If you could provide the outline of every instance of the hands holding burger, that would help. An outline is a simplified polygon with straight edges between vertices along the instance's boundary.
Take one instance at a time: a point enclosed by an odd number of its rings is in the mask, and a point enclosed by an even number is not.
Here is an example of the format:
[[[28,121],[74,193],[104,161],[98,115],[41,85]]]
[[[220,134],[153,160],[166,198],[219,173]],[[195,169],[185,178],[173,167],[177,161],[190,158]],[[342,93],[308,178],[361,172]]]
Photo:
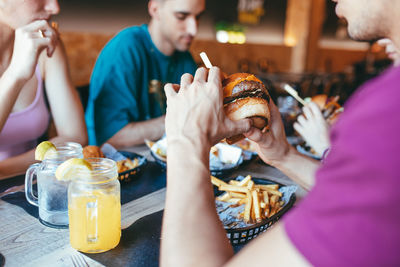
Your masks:
[[[166,85],[165,89],[167,100],[166,131],[169,149],[173,150],[175,145],[180,147],[179,151],[187,155],[199,152],[206,158],[209,152],[210,147],[224,138],[229,142],[233,143],[245,137],[255,142],[260,157],[269,164],[275,165],[282,161],[292,148],[287,141],[279,111],[271,99],[267,89],[263,83],[253,75],[244,73],[232,74],[221,82],[221,71],[217,68],[212,68],[208,71],[202,67],[196,73],[195,78],[188,74],[182,76],[181,85]]]
[[[188,74],[182,76],[180,85],[169,84],[165,86],[165,92],[167,99],[167,110],[165,122],[167,141],[167,185],[165,207],[163,218],[161,249],[160,257],[162,262],[172,266],[176,265],[175,259],[179,258],[179,264],[191,266],[196,264],[192,259],[207,256],[202,263],[206,265],[215,265],[222,266],[233,255],[233,251],[225,232],[216,212],[214,194],[210,180],[209,157],[211,146],[225,138],[238,140],[242,134],[255,142],[260,157],[266,162],[275,166],[299,184],[308,190],[314,183],[314,174],[319,165],[318,161],[306,158],[289,145],[286,138],[282,121],[278,109],[270,98],[269,94],[262,82],[252,75],[246,74],[240,74],[232,75],[222,81],[220,69],[213,67],[209,71],[203,68],[198,69],[194,77]],[[184,255],[190,252],[193,257],[187,257],[186,262],[182,263],[180,258],[171,256],[177,246]],[[188,241],[196,240],[196,248],[192,247]],[[200,220],[201,228],[197,227]],[[212,253],[219,250],[218,254]]]
[[[221,74],[218,68],[211,68],[210,71],[200,67],[193,78],[189,73],[182,76],[180,85],[175,85],[169,84],[165,86],[165,91],[167,98],[166,133],[168,142],[168,150],[170,145],[181,144],[189,144],[195,148],[199,147],[208,149],[207,154],[212,146],[227,136],[234,135],[249,131],[252,121],[247,119],[236,121],[232,121],[225,115],[224,111],[223,96],[221,88]]]
[[[247,118],[252,120],[252,128],[248,132],[238,135],[232,136],[227,138],[227,143],[234,143],[246,137],[255,142],[258,154],[265,162],[272,165],[276,162],[281,161],[286,155],[291,147],[287,141],[283,125],[279,111],[271,99],[268,91],[263,83],[252,74],[242,73],[237,73],[229,76],[222,81],[224,97],[224,109],[227,116],[234,121],[245,119]]]

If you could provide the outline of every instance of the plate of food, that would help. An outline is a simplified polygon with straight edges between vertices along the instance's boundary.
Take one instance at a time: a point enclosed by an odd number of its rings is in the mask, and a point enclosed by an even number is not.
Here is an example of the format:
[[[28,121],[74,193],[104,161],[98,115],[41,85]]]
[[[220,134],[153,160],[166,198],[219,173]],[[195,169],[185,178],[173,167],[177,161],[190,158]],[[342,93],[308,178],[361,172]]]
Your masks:
[[[122,182],[126,183],[131,181],[137,177],[140,173],[143,168],[147,163],[147,159],[143,156],[133,152],[123,151],[117,151],[115,148],[108,144],[104,144],[100,149],[98,146],[88,146],[84,147],[83,152],[84,158],[98,157],[109,158],[115,161],[117,165],[118,171],[118,179]]]
[[[126,157],[126,159],[124,160],[117,161],[117,164],[119,176],[119,180],[122,182],[129,182],[139,175],[144,167],[147,163],[147,159],[143,156],[136,153],[125,151],[119,151],[122,155]]]
[[[212,176],[211,180],[214,186],[215,199],[216,207],[219,217],[223,224],[230,242],[234,245],[243,244],[253,239],[265,231],[281,218],[281,216],[285,213],[292,207],[296,200],[295,194],[297,186],[287,186],[265,179],[253,178],[249,175],[245,177],[241,176],[227,182]]]
[[[212,147],[210,153],[210,171],[212,175],[220,175],[225,174],[235,169],[241,165],[244,161],[244,157],[243,150],[238,147],[229,145],[223,143],[219,143]],[[166,138],[162,138],[156,142],[146,140],[146,144],[150,149],[151,154],[154,159],[161,167],[165,169],[167,165],[166,163],[167,159],[167,145]]]
[[[145,140],[145,142],[147,146],[150,150],[151,155],[158,164],[165,169],[166,168],[167,156],[167,142],[166,138],[163,138],[155,142],[149,140]]]

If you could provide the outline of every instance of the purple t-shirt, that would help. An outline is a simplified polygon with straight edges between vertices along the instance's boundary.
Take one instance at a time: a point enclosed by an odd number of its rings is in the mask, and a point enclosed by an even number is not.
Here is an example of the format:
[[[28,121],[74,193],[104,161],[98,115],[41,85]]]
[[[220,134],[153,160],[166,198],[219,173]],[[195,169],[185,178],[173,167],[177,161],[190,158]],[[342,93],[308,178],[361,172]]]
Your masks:
[[[400,67],[388,71],[383,75],[364,86],[349,100],[341,117],[331,132],[331,150],[323,165],[316,174],[316,184],[307,197],[290,213],[284,219],[285,229],[292,242],[310,263],[316,266],[400,266],[400,101]]]

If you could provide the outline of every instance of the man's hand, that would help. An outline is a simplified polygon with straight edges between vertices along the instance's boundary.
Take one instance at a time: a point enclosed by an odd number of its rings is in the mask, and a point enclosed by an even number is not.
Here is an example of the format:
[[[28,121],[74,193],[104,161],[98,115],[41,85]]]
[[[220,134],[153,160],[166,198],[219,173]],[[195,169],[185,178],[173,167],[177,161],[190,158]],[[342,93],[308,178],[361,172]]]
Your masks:
[[[271,118],[269,130],[267,131],[262,131],[256,128],[251,128],[251,130],[245,134],[245,136],[256,143],[257,152],[263,161],[273,166],[283,160],[286,155],[290,149],[290,145],[287,141],[281,116],[279,111],[275,104],[274,104],[271,99],[270,104]]]
[[[251,128],[251,120],[232,121],[226,117],[223,107],[223,94],[221,80],[221,72],[217,67],[212,67],[209,72],[203,68],[198,69],[194,78],[189,74],[182,75],[180,86],[169,84],[165,85],[165,91],[167,98],[166,133],[168,139],[168,143],[188,141],[192,144],[203,146],[211,146],[226,137],[246,132]]]

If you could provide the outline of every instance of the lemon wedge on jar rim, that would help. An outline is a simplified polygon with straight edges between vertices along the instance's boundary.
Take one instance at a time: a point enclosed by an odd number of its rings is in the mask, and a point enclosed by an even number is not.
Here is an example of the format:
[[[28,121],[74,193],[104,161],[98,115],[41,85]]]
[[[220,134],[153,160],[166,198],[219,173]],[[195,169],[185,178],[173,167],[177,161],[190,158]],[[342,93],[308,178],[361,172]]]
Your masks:
[[[49,141],[43,141],[36,147],[35,152],[35,160],[43,161],[44,160],[52,157],[52,156],[57,154],[57,150],[54,144]]]
[[[57,167],[55,175],[58,180],[67,181],[71,180],[79,176],[80,177],[85,176],[90,177],[91,173],[93,169],[92,165],[87,161],[85,159],[77,158],[73,158],[64,162],[60,165]]]

